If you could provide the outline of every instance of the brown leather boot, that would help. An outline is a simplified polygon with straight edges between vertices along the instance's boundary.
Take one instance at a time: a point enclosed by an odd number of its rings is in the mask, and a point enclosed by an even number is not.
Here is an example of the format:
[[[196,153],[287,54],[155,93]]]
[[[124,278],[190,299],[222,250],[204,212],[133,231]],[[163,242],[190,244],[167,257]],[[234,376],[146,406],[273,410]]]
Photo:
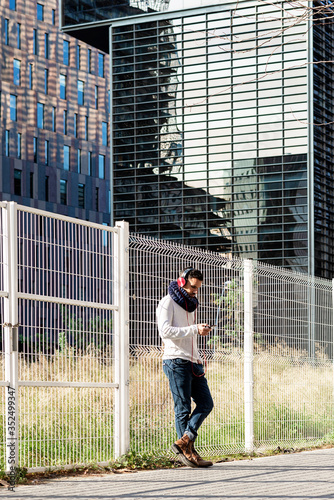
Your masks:
[[[179,455],[180,460],[182,461],[184,465],[189,466],[194,468],[199,466],[196,461],[193,455],[193,441],[191,441],[188,435],[184,434],[181,439],[177,440],[172,446],[172,450]]]
[[[192,452],[193,460],[195,460],[197,464],[198,467],[208,467],[213,465],[213,462],[202,459],[194,447],[194,443],[192,440]]]

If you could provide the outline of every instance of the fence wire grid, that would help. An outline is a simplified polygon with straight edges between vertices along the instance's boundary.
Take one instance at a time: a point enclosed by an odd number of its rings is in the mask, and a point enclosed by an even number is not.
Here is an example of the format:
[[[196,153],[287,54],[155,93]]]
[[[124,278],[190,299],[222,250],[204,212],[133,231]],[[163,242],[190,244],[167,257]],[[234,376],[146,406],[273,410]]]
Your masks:
[[[137,451],[167,452],[176,437],[174,425],[173,403],[162,368],[163,349],[156,326],[156,308],[160,299],[167,294],[170,281],[177,279],[181,270],[190,266],[203,270],[204,281],[199,293],[198,321],[216,325],[209,337],[200,339],[201,353],[207,364],[207,376],[215,405],[214,410],[202,425],[196,446],[205,455],[245,452],[244,319],[244,261],[225,258],[219,254],[134,234],[130,237],[130,364],[131,447]],[[332,282],[253,261],[252,281],[253,295],[253,419],[254,447],[258,449],[271,449],[280,446],[290,447],[318,442],[333,433],[333,353]]]
[[[16,292],[8,288],[8,243],[13,229],[8,223],[9,204],[0,204],[0,285],[0,308],[2,329],[0,367],[0,458],[2,467],[6,467],[7,388],[13,381],[8,379],[8,363],[17,364],[17,419],[18,465],[33,470],[45,467],[108,462],[114,457],[118,435],[124,432],[128,449],[137,453],[151,452],[160,455],[170,454],[170,448],[176,437],[172,399],[162,367],[163,347],[157,330],[156,311],[159,300],[167,294],[170,281],[177,279],[181,270],[190,266],[203,270],[204,280],[199,295],[198,321],[215,325],[210,335],[198,341],[215,406],[200,430],[197,447],[205,457],[244,452],[249,445],[258,450],[313,444],[333,437],[333,311],[332,282],[256,262],[230,259],[220,254],[132,233],[124,245],[124,258],[129,260],[128,283],[125,267],[116,280],[115,262],[120,259],[117,248],[117,228],[108,228],[15,205],[17,231],[13,239],[17,251]],[[14,326],[8,323],[8,301],[17,294],[17,338]],[[119,327],[119,309],[122,302],[129,305],[129,320]],[[117,362],[125,371],[123,402],[119,404],[121,380],[117,375]],[[118,332],[130,341],[119,348]],[[125,282],[120,299],[119,278]],[[16,337],[17,351],[10,351]],[[128,425],[118,426],[128,418]]]

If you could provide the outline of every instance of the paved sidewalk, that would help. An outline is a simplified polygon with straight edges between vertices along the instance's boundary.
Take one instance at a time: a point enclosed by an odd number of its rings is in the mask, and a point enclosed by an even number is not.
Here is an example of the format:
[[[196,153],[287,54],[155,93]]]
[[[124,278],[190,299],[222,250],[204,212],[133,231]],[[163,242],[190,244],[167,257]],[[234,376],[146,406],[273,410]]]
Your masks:
[[[102,500],[107,499],[142,500],[153,499],[194,500],[253,499],[257,500],[286,499],[308,500],[313,499],[334,499],[334,448],[307,452],[217,464],[207,469],[197,469],[185,468],[96,476],[57,479],[44,484],[20,486],[16,487],[14,492],[6,491],[4,487],[0,489],[0,498],[45,500],[58,499]]]

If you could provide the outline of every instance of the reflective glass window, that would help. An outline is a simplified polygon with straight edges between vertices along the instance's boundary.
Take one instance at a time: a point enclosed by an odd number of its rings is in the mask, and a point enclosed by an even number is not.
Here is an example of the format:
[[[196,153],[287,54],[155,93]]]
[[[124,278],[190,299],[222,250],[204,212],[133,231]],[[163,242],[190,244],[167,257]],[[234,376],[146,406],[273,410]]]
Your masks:
[[[21,85],[21,61],[17,59],[14,59],[13,64],[13,80],[15,85]]]
[[[104,76],[104,54],[100,53],[98,53],[98,75],[103,78]]]
[[[22,171],[17,169],[14,169],[14,195],[21,196],[22,194]]]
[[[64,170],[69,170],[70,168],[70,146],[66,145],[64,145],[63,152],[64,158],[63,162],[63,166]]]
[[[105,156],[100,154],[99,155],[99,177],[100,179],[104,179],[105,177]]]
[[[78,80],[77,83],[78,99],[78,103],[79,105],[83,105],[84,103],[84,82],[80,80]]]
[[[43,5],[39,3],[37,3],[37,20],[43,21],[44,19],[44,5]]]
[[[44,127],[44,104],[39,102],[37,104],[37,126],[39,129],[43,129]]]
[[[10,96],[10,119],[13,121],[17,121],[17,96],[12,94]]]
[[[67,181],[61,179],[60,182],[60,203],[64,205],[68,204],[67,203]]]
[[[5,41],[5,45],[9,45],[9,21],[10,20],[6,19],[4,21],[4,33]]]
[[[66,82],[67,80],[66,75],[61,74],[59,75],[60,93],[60,98],[62,99],[66,99]]]
[[[70,45],[69,41],[65,40],[63,40],[63,64],[69,66],[70,49]]]
[[[107,146],[108,144],[108,123],[106,122],[102,122],[102,144],[103,146]]]

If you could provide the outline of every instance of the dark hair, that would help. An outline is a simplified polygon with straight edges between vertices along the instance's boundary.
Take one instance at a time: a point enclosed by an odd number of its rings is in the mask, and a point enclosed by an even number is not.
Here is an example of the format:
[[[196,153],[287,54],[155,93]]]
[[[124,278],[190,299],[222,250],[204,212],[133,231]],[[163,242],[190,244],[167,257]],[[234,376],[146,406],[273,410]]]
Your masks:
[[[203,275],[201,271],[197,269],[192,269],[187,275],[187,280],[194,278],[199,279],[197,280],[203,281]],[[182,271],[181,270],[180,276],[182,276],[182,274],[190,267],[186,268]]]

